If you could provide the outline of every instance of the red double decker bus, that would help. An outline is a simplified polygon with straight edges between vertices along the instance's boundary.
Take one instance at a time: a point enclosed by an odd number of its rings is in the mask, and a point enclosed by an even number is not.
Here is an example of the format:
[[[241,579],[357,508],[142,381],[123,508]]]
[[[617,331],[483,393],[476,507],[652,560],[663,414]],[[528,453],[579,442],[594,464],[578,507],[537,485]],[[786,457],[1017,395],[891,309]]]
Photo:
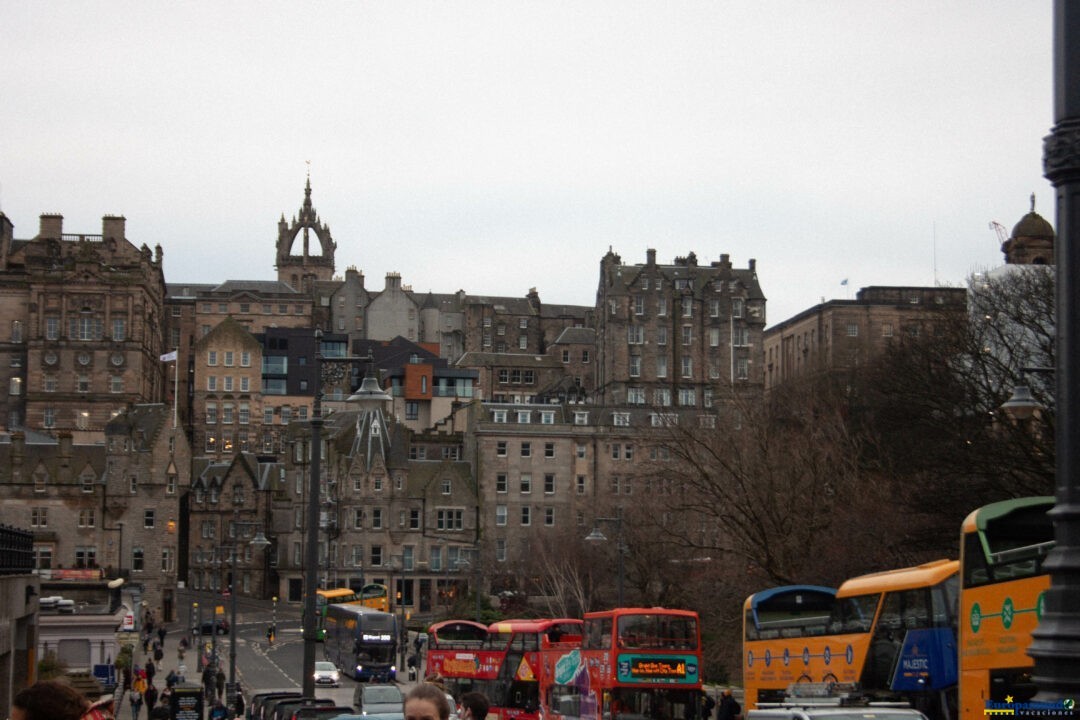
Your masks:
[[[491,704],[489,714],[505,720],[539,720],[547,714],[542,702],[543,691],[554,682],[556,664],[562,656],[581,648],[583,622],[579,619],[518,619],[496,622],[488,627],[487,645],[502,653],[502,663],[495,678],[485,690]]]
[[[462,693],[476,690],[488,695],[488,686],[496,677],[506,654],[500,650],[495,650],[487,645],[488,629],[486,625],[466,620],[448,620],[432,625],[428,630],[427,674],[439,677],[449,691],[457,699]]]
[[[701,718],[701,646],[699,617],[692,611],[658,608],[620,608],[585,614],[582,648],[564,653],[554,664],[551,684],[545,689],[544,704],[553,716],[589,720],[679,720]]]

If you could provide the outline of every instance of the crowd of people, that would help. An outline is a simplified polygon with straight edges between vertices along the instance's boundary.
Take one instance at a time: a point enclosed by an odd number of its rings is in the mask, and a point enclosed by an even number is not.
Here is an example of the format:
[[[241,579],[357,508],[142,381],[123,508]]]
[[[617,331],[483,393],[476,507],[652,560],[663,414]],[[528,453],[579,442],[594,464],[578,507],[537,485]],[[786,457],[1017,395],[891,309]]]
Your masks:
[[[151,658],[144,668],[136,668],[120,687],[116,696],[107,696],[93,703],[64,680],[43,680],[19,692],[14,699],[9,720],[123,720],[119,709],[125,695],[130,706],[132,720],[139,720],[145,705],[147,720],[164,720],[170,717],[170,700],[173,689],[180,679],[173,670],[165,679],[165,688],[159,691],[154,684],[155,668]],[[449,720],[453,710],[445,688],[439,682],[436,676],[413,686],[405,696],[403,706],[404,720]],[[202,673],[202,686],[210,720],[226,720],[233,717],[243,717],[244,701],[241,693],[236,693],[236,705],[230,710],[224,702],[225,672],[209,664]],[[724,689],[717,701],[705,691],[701,696],[701,719],[712,720],[714,708],[717,720],[740,720],[741,708],[730,689]],[[488,699],[481,692],[467,692],[461,695],[458,708],[460,720],[486,720],[490,705]],[[617,714],[612,700],[612,717]]]

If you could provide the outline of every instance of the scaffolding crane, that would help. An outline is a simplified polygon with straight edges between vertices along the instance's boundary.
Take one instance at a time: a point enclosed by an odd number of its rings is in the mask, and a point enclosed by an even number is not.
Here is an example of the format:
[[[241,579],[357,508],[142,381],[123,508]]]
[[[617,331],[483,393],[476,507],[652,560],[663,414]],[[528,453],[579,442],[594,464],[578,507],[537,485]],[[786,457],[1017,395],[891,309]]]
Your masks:
[[[1000,243],[1003,248],[1008,239],[1008,233],[1005,227],[1000,223],[996,221],[990,221],[989,227],[996,232]]]

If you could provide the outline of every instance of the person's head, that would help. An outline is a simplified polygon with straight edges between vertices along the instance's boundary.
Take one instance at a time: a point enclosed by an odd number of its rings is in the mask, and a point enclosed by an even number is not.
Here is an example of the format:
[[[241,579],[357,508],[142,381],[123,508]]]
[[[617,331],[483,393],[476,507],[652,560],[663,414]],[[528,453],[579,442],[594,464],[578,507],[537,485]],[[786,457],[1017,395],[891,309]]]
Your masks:
[[[40,681],[21,691],[14,697],[10,720],[78,720],[91,707],[88,699],[68,684],[57,680]]]
[[[426,682],[415,685],[407,694],[404,699],[404,712],[405,720],[448,720],[451,710],[449,702],[444,691],[436,685]]]
[[[466,692],[462,695],[459,702],[461,707],[467,714],[462,716],[462,720],[485,720],[489,707],[489,703],[485,695],[479,692]]]
[[[725,689],[722,693],[724,697],[729,697],[732,695],[732,691],[729,689]]]

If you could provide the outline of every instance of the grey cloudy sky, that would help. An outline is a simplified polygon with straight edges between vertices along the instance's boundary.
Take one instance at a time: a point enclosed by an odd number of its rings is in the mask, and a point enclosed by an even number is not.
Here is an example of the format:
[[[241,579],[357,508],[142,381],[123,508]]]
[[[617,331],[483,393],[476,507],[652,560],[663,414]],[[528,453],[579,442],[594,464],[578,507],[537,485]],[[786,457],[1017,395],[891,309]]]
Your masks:
[[[277,219],[299,210],[309,160],[315,206],[338,242],[337,271],[356,265],[378,291],[387,272],[398,271],[413,290],[523,296],[535,286],[546,303],[594,304],[600,259],[610,246],[628,263],[644,262],[647,247],[664,263],[694,250],[703,264],[727,252],[737,268],[755,258],[772,325],[818,302],[870,284],[960,284],[971,271],[1002,263],[991,219],[1013,228],[1036,192],[1040,213],[1054,224],[1052,190],[1041,174],[1042,139],[1052,126],[1050,0],[682,2],[593,1],[287,2],[0,2],[0,205],[22,239],[36,235],[40,213],[61,212],[68,232],[99,233],[102,214],[124,214],[132,242],[163,246],[169,283],[272,278]]]

